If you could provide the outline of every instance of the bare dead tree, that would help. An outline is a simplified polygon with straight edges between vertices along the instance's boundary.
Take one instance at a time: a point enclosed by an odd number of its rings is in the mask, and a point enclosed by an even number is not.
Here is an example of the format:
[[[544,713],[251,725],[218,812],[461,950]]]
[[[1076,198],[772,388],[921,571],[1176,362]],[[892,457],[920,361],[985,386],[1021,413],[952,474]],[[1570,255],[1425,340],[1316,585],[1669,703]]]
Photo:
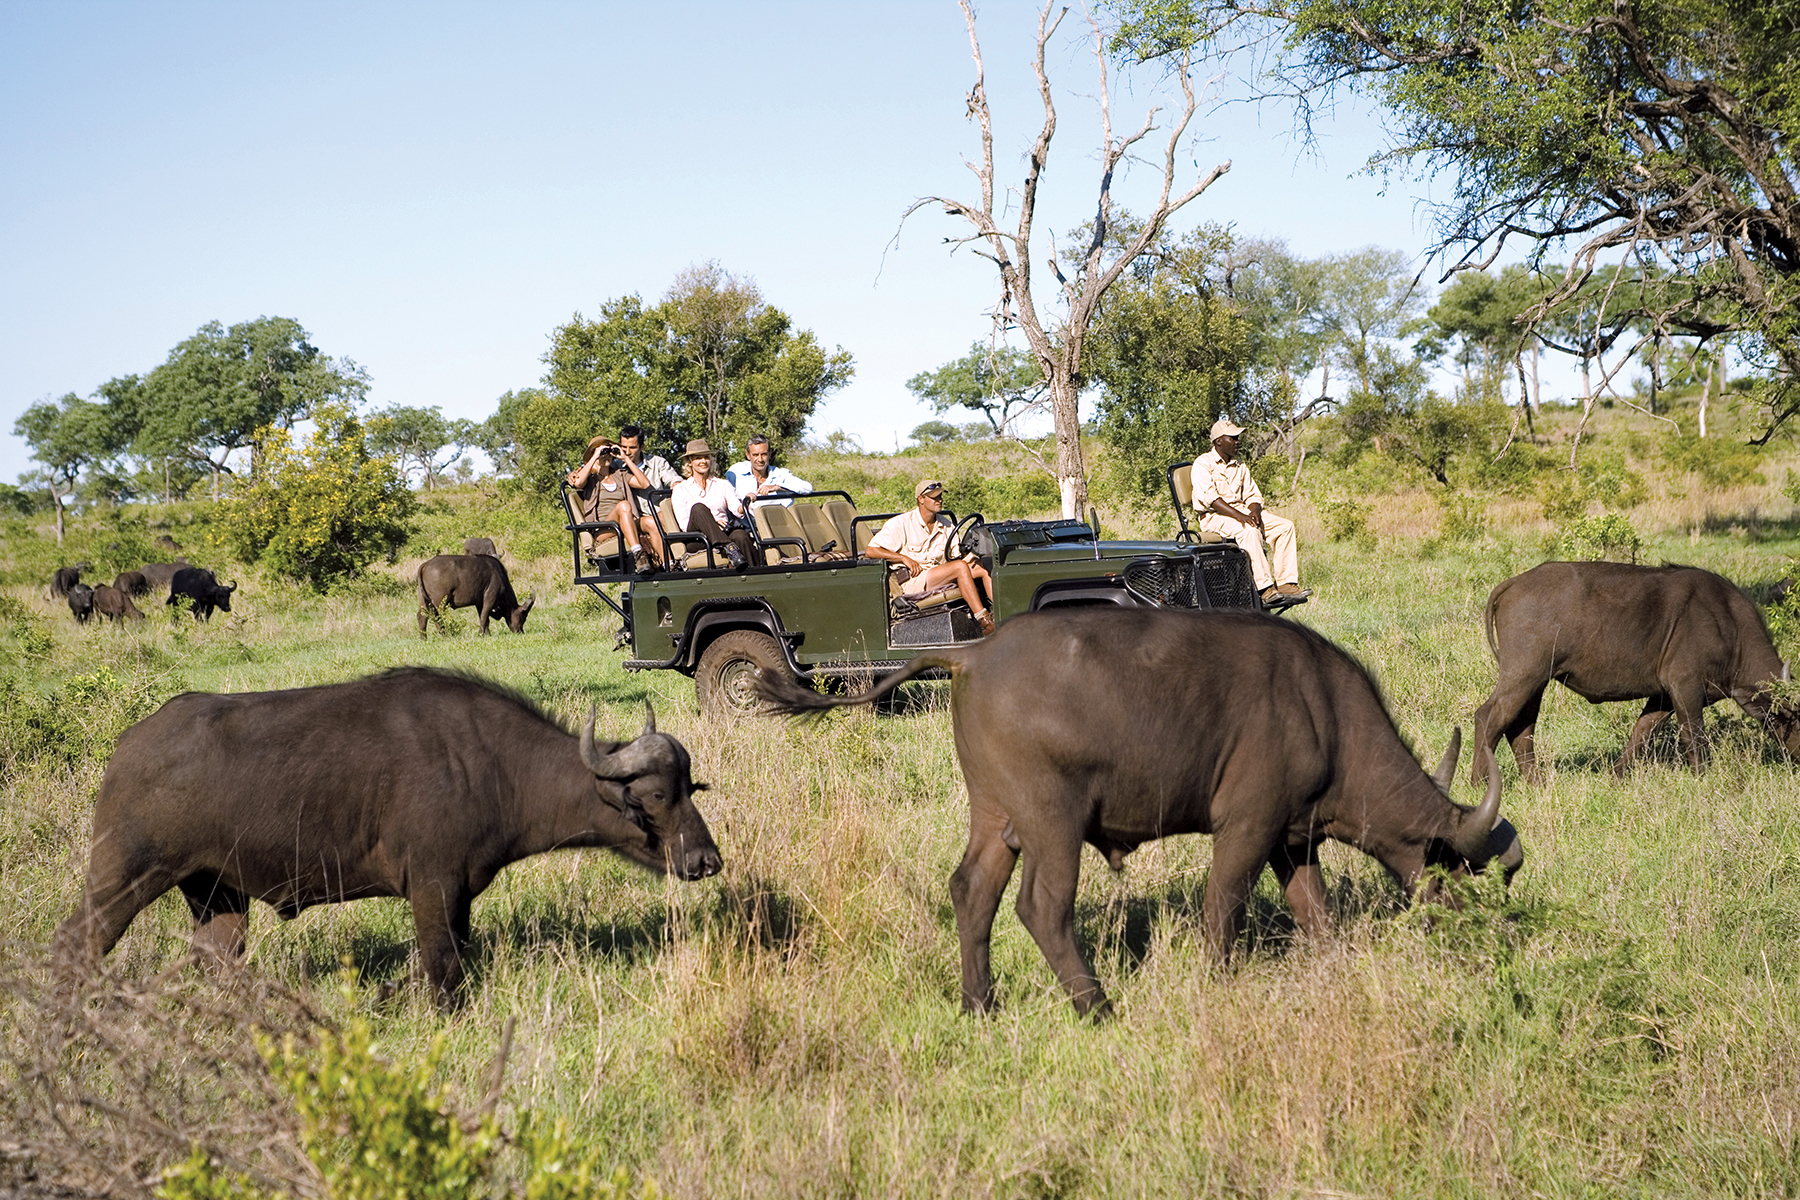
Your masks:
[[[970,0],[961,0],[977,77],[968,97],[969,117],[980,125],[982,150],[979,163],[964,161],[980,183],[979,203],[938,196],[922,197],[906,210],[902,220],[933,204],[968,222],[973,232],[945,240],[954,246],[978,244],[976,252],[994,263],[1000,275],[1000,296],[992,315],[998,329],[1015,326],[1023,332],[1047,383],[1056,441],[1056,472],[1064,517],[1080,517],[1088,503],[1087,477],[1080,440],[1078,401],[1083,384],[1082,361],[1087,332],[1104,295],[1131,263],[1157,242],[1170,217],[1230,169],[1230,161],[1220,164],[1175,195],[1177,148],[1197,108],[1191,78],[1191,50],[1183,50],[1176,71],[1185,104],[1169,135],[1162,157],[1160,195],[1137,233],[1109,255],[1115,173],[1137,144],[1154,131],[1158,107],[1152,107],[1135,133],[1114,137],[1105,40],[1097,23],[1088,16],[1100,81],[1098,104],[1101,127],[1100,168],[1095,216],[1088,242],[1070,274],[1058,265],[1053,238],[1046,261],[1059,287],[1060,312],[1040,309],[1032,278],[1033,239],[1039,189],[1058,122],[1044,59],[1046,46],[1068,11],[1050,0],[1040,12],[1033,63],[1044,119],[1030,152],[1019,196],[1018,219],[1012,229],[1003,228],[995,210],[996,179],[991,116],[985,86],[985,71]]]

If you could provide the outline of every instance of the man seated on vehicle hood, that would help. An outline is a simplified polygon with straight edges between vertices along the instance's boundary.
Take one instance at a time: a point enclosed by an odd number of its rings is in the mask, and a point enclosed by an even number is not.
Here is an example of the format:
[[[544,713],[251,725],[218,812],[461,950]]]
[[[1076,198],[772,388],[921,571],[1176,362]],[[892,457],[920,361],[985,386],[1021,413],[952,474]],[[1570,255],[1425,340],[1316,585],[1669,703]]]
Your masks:
[[[1294,523],[1264,509],[1263,496],[1245,463],[1237,459],[1242,428],[1221,417],[1209,430],[1213,448],[1197,457],[1192,468],[1192,504],[1201,514],[1196,524],[1201,531],[1213,533],[1240,546],[1250,558],[1255,585],[1266,605],[1286,605],[1307,599],[1309,591],[1299,585]],[[1270,548],[1265,554],[1265,537]]]
[[[934,479],[923,479],[916,485],[916,508],[890,518],[873,537],[866,552],[868,556],[894,565],[899,574],[902,596],[919,596],[951,582],[957,585],[985,634],[993,631],[990,575],[981,565],[967,558],[947,559],[953,527],[948,517],[943,514],[943,483]]]

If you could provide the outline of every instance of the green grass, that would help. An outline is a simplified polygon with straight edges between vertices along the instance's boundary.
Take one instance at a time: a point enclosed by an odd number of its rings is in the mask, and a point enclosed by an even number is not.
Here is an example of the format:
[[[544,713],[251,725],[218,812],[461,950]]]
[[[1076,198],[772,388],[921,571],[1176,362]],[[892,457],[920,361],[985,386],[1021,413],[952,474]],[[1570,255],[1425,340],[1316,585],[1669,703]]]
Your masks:
[[[713,788],[699,798],[728,864],[720,878],[691,885],[652,878],[602,853],[558,853],[510,868],[477,903],[470,1002],[446,1019],[413,993],[377,1007],[376,984],[406,972],[412,928],[403,904],[377,900],[313,910],[285,924],[260,907],[252,919],[252,969],[295,986],[326,1014],[370,1013],[382,1053],[410,1061],[442,1033],[452,1082],[479,1097],[505,1020],[518,1024],[502,1111],[567,1117],[586,1141],[681,1196],[1794,1195],[1800,1190],[1800,779],[1769,738],[1725,705],[1710,710],[1715,764],[1699,779],[1681,769],[1672,736],[1624,783],[1609,773],[1637,707],[1589,705],[1559,688],[1548,693],[1539,738],[1548,782],[1525,789],[1507,758],[1506,812],[1522,832],[1528,859],[1508,898],[1491,886],[1462,913],[1408,909],[1371,859],[1334,845],[1325,861],[1340,928],[1316,944],[1300,939],[1269,877],[1254,898],[1247,960],[1229,974],[1208,965],[1198,921],[1211,844],[1195,837],[1144,846],[1117,876],[1086,855],[1077,921],[1117,1015],[1098,1027],[1075,1020],[1051,972],[1006,903],[993,937],[1002,1011],[979,1021],[959,1014],[956,934],[945,883],[961,852],[965,811],[941,686],[918,686],[924,703],[898,715],[840,714],[818,725],[704,725],[683,677],[626,675],[609,649],[615,621],[568,586],[559,549],[535,516],[468,491],[441,499],[389,582],[317,599],[246,572],[230,618],[172,627],[158,611],[139,629],[79,628],[42,597],[53,548],[9,536],[0,569],[0,650],[11,685],[0,752],[0,939],[42,944],[79,895],[92,799],[116,733],[180,689],[239,691],[333,682],[405,662],[467,667],[523,690],[571,722],[598,704],[603,735],[633,734],[647,696]],[[1326,540],[1302,504],[1303,565],[1316,600],[1296,613],[1374,668],[1403,732],[1430,762],[1485,696],[1493,675],[1478,617],[1491,584],[1541,560],[1544,530],[1520,519],[1473,543],[1441,543],[1387,531],[1377,510],[1378,551]],[[519,589],[539,594],[525,634],[476,637],[466,609],[422,642],[405,578],[423,555],[490,531],[509,552]],[[1711,533],[1680,520],[1647,531],[1648,561],[1692,561],[1760,589],[1787,575],[1792,533],[1780,526],[1750,534],[1729,516]],[[138,920],[112,959],[122,976],[145,980],[185,954],[186,908],[167,897]],[[31,1013],[6,1007],[0,1040],[13,1053],[37,1036]],[[358,975],[348,1001],[336,989],[346,957]]]

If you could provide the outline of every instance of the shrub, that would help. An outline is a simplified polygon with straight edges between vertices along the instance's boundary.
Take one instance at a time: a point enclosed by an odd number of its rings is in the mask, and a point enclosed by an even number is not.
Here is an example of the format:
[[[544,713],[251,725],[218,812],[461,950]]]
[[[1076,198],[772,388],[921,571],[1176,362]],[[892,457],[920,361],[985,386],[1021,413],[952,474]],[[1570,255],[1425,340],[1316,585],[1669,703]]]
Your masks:
[[[1368,520],[1371,513],[1370,506],[1352,498],[1318,498],[1315,503],[1329,538],[1334,541],[1350,541],[1361,547],[1374,540],[1368,528]]]
[[[258,562],[278,574],[299,580],[322,592],[334,582],[353,575],[379,556],[393,562],[408,536],[416,502],[394,460],[372,455],[365,445],[360,422],[347,405],[331,404],[314,409],[316,427],[304,450],[296,450],[284,433],[265,428],[256,440],[259,470],[247,488],[225,505],[223,515],[235,551],[244,562]]]
[[[1616,551],[1629,553],[1630,561],[1635,562],[1642,548],[1642,539],[1629,520],[1615,512],[1598,516],[1580,518],[1569,525],[1557,543],[1557,551],[1562,558],[1571,560],[1604,559]]]
[[[1447,541],[1470,542],[1478,540],[1489,532],[1489,523],[1486,500],[1479,495],[1457,492],[1442,492],[1437,497],[1441,515],[1440,537]]]
[[[434,1082],[447,1042],[442,1034],[435,1038],[422,1061],[410,1067],[387,1063],[376,1054],[369,1022],[358,1017],[342,1033],[325,1033],[316,1047],[298,1048],[291,1034],[278,1043],[260,1037],[261,1051],[281,1091],[295,1103],[300,1145],[319,1172],[330,1200],[378,1200],[398,1196],[414,1200],[455,1200],[494,1193],[497,1184],[530,1200],[653,1200],[661,1191],[648,1179],[636,1190],[623,1168],[603,1174],[591,1150],[578,1147],[564,1122],[545,1124],[523,1115],[518,1134],[509,1138],[489,1111],[460,1112],[446,1084]],[[166,1170],[155,1195],[170,1200],[273,1200],[274,1195],[196,1147],[187,1159]],[[516,1153],[510,1168],[501,1153],[510,1145]]]
[[[1647,490],[1643,477],[1629,466],[1622,454],[1615,451],[1602,451],[1590,454],[1578,460],[1573,469],[1556,469],[1541,481],[1539,491],[1543,514],[1547,520],[1559,524],[1584,517],[1591,502],[1598,502],[1606,512],[1617,512],[1636,507],[1647,498]]]
[[[1762,484],[1766,480],[1758,467],[1762,457],[1761,448],[1722,438],[1693,438],[1671,436],[1662,440],[1661,452],[1665,461],[1678,469],[1696,474],[1709,486],[1721,488],[1750,484]]]

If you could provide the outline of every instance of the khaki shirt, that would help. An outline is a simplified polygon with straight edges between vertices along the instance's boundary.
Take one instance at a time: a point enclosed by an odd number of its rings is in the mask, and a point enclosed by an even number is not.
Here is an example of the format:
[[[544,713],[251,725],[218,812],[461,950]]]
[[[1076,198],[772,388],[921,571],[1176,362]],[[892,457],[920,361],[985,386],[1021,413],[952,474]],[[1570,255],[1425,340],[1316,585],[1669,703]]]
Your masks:
[[[1222,499],[1247,515],[1251,505],[1265,505],[1265,501],[1246,464],[1240,458],[1227,462],[1213,449],[1203,453],[1195,461],[1192,468],[1192,502],[1194,508],[1203,512],[1211,511],[1214,499]]]
[[[622,470],[602,476],[596,473],[590,476],[587,482],[577,490],[579,505],[584,521],[589,523],[610,518],[611,510],[629,494],[630,475]]]
[[[947,515],[940,513],[928,527],[917,507],[888,519],[870,541],[870,545],[913,558],[924,570],[945,562],[953,528]]]

